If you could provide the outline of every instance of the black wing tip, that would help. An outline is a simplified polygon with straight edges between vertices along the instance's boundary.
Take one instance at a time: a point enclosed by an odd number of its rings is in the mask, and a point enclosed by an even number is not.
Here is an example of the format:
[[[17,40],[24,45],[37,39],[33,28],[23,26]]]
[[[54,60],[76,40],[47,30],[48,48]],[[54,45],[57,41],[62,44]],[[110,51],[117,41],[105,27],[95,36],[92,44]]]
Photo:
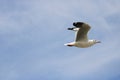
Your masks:
[[[73,26],[77,27],[81,27],[84,23],[85,22],[75,22],[74,21]]]
[[[75,28],[68,28],[68,30],[73,30]]]

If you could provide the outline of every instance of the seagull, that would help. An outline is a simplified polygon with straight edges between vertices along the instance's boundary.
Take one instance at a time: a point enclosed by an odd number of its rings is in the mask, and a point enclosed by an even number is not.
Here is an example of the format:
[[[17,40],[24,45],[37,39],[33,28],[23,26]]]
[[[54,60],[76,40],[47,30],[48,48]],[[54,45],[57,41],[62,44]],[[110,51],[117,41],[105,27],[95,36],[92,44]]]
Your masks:
[[[68,30],[72,30],[76,32],[75,39],[75,41],[73,42],[67,43],[63,45],[71,47],[74,46],[80,48],[87,48],[92,46],[97,43],[101,43],[101,41],[95,40],[89,40],[87,35],[89,30],[91,29],[90,25],[86,24],[88,23],[80,22],[74,22],[73,25],[75,27],[69,28],[68,29]]]

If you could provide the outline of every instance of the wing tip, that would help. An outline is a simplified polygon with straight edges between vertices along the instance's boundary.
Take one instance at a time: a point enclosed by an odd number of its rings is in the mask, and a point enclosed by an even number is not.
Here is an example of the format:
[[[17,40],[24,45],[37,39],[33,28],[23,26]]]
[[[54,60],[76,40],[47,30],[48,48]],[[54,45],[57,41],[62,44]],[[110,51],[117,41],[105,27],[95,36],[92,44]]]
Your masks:
[[[75,22],[74,21],[73,26],[77,27],[81,27],[84,23],[85,22]]]

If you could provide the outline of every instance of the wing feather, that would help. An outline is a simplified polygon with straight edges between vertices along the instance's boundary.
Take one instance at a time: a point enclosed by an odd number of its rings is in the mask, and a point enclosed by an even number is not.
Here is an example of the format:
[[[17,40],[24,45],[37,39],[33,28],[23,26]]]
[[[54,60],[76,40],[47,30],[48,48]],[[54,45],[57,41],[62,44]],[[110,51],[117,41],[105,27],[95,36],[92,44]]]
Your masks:
[[[76,34],[76,41],[75,39],[76,43],[78,41],[88,41],[88,39],[87,34],[91,27],[87,24],[85,23],[81,25],[76,26],[80,28],[79,29]]]

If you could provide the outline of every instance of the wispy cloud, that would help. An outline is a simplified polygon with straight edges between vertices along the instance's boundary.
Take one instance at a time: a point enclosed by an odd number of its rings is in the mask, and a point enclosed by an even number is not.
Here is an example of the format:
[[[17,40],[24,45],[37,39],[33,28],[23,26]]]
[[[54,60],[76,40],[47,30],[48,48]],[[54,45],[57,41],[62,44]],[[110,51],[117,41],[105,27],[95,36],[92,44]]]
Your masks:
[[[120,52],[119,47],[120,43],[119,42],[120,38],[118,37],[119,31],[119,20],[120,22],[119,15],[120,11],[119,10],[119,0],[112,1],[114,0],[107,0],[103,1],[97,0],[73,0],[69,1],[69,0],[64,1],[64,0],[59,1],[51,0],[53,1],[43,0],[45,1],[39,0],[11,0],[10,2],[7,0],[3,0],[5,1],[0,1],[0,38],[1,36],[0,43],[0,80],[20,80],[22,79],[51,80],[55,79],[60,80],[67,80],[65,79],[74,80],[80,80],[78,79],[87,80],[94,80],[92,79],[101,80],[105,80],[116,79],[116,76],[120,75],[119,67],[120,67],[119,63],[120,59],[119,54]],[[84,21],[89,23],[92,27],[89,36],[91,38],[101,39],[102,43],[86,49],[72,48],[65,47],[63,44],[70,40],[74,38],[74,33],[72,32],[66,31],[66,28],[72,26],[73,21]]]

